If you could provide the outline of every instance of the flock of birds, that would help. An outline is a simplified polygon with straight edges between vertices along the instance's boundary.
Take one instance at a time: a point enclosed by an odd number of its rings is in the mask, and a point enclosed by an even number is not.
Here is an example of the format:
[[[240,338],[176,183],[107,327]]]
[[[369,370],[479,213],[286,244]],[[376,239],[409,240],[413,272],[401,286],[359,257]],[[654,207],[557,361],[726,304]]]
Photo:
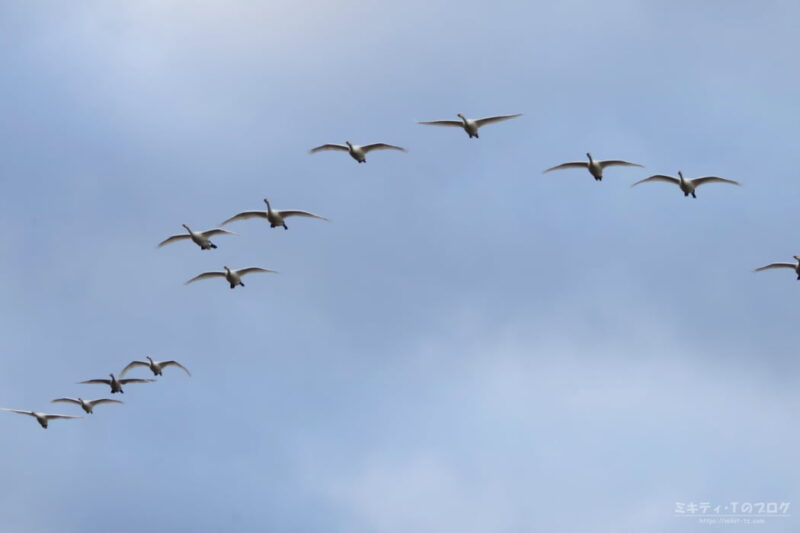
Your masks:
[[[191,375],[188,369],[176,361],[156,361],[146,355],[147,361],[132,361],[120,372],[119,379],[112,373],[109,379],[93,379],[79,382],[79,384],[101,384],[109,386],[112,393],[123,393],[122,385],[153,382],[155,379],[123,378],[128,371],[136,367],[148,367],[154,376],[161,376],[164,368],[175,366]],[[266,209],[240,212],[219,224],[224,226],[232,222],[256,218],[265,220],[273,228],[281,227],[288,230],[286,219],[292,217],[306,217],[329,221],[324,217],[303,210],[273,210],[269,200],[264,198]],[[687,179],[680,170],[677,177],[659,174],[653,175],[631,184],[635,186],[649,182],[666,182],[678,186],[685,196],[696,198],[696,188],[707,183],[723,183],[740,186],[737,181],[714,176],[706,176]],[[366,163],[366,154],[379,150],[390,150],[408,152],[405,148],[385,143],[357,145],[347,140],[344,145],[328,143],[311,149],[309,153],[313,154],[324,151],[335,151],[346,152],[359,163]],[[469,138],[479,138],[479,129],[483,126],[508,120],[522,116],[518,114],[494,116],[478,119],[470,119],[459,113],[459,120],[443,120],[418,122],[425,125],[463,128]],[[543,172],[578,168],[586,169],[596,181],[602,181],[604,169],[616,166],[644,168],[642,165],[622,160],[596,160],[587,152],[588,161],[567,162],[547,169]],[[187,233],[170,236],[158,244],[158,248],[180,241],[190,240],[202,250],[210,250],[218,247],[209,239],[219,235],[234,235],[230,231],[220,228],[197,232],[182,224]],[[186,285],[202,280],[214,278],[224,278],[232,289],[244,285],[241,277],[254,273],[276,273],[276,271],[259,267],[235,269],[224,266],[222,271],[204,272],[186,281]],[[110,403],[124,403],[118,400],[104,398],[88,401],[81,398],[56,398],[50,403],[68,403],[80,406],[86,414],[92,414],[95,406]],[[34,417],[45,430],[50,420],[83,418],[80,416],[41,413],[34,411],[0,408],[3,410]],[[776,262],[756,269],[757,272],[770,269],[793,269],[800,281],[800,255],[795,255],[796,263]]]

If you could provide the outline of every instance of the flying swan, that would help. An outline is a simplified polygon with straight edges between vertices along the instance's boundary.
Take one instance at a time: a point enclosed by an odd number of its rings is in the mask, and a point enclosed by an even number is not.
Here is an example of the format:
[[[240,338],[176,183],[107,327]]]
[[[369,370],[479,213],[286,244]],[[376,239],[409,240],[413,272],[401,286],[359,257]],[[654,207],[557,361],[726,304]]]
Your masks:
[[[271,228],[281,227],[288,229],[284,219],[293,216],[308,217],[328,221],[328,219],[318,215],[309,212],[298,210],[273,210],[270,205],[268,199],[264,198],[263,200],[267,207],[266,211],[247,211],[239,213],[221,223],[220,225],[225,225],[233,221],[242,220],[253,218],[262,218],[267,220],[270,224]]]
[[[151,356],[147,355],[146,358],[149,361],[133,361],[124,368],[120,374],[121,378],[130,370],[135,367],[140,366],[149,368],[155,376],[161,376],[163,368],[171,366],[175,366],[181,369],[187,373],[187,375],[192,376],[188,369],[176,361],[172,360],[168,361],[154,361]]]
[[[697,187],[706,183],[714,183],[712,182],[725,183],[740,186],[741,184],[735,181],[713,176],[702,177],[691,179],[685,179],[682,172],[678,171],[679,178],[663,175],[655,175],[634,183],[631,187],[647,182],[656,182],[656,181],[672,183],[679,186],[685,197],[690,195],[696,199],[695,191]]]
[[[630,166],[643,168],[643,166],[641,165],[621,160],[594,160],[589,152],[585,154],[588,158],[588,162],[570,162],[561,164],[550,168],[542,172],[545,173],[556,170],[575,168],[583,168],[588,169],[589,173],[593,176],[596,181],[601,181],[603,177],[603,170],[608,167],[613,166]]]
[[[218,247],[211,242],[209,238],[214,235],[231,234],[235,234],[231,232],[223,229],[217,228],[201,232],[194,232],[185,224],[181,224],[189,233],[170,236],[156,246],[159,248],[171,243],[181,240],[191,239],[196,244],[203,250],[215,249]]]
[[[515,118],[523,114],[518,114],[488,117],[479,119],[470,119],[465,117],[461,112],[456,115],[461,119],[460,121],[450,120],[445,120],[418,122],[418,124],[426,125],[441,126],[458,127],[463,128],[470,138],[479,138],[478,132],[479,128],[485,125],[503,121]]]
[[[247,274],[256,273],[277,273],[277,271],[265,269],[258,267],[250,267],[237,270],[231,270],[228,266],[224,266],[224,271],[220,272],[216,271],[203,273],[185,282],[185,285],[201,280],[219,277],[225,278],[230,285],[230,289],[234,289],[237,285],[245,286],[241,281],[241,277]]]
[[[102,384],[109,385],[111,389],[111,393],[124,393],[122,386],[131,383],[147,383],[156,381],[151,379],[117,379],[113,374],[109,374],[111,379],[94,379],[78,382],[78,384]]]
[[[70,403],[78,405],[88,414],[93,414],[93,408],[97,405],[112,403],[120,404],[124,403],[122,401],[110,399],[99,399],[91,401],[87,401],[80,398],[60,398],[52,400],[51,403]]]
[[[55,414],[48,414],[31,411],[20,410],[4,408],[0,408],[0,410],[31,416],[36,419],[43,429],[47,429],[49,420],[64,419],[72,419],[83,418],[80,416],[75,416]]]
[[[404,148],[383,143],[377,143],[361,146],[352,144],[350,141],[346,141],[345,145],[335,144],[327,144],[316,147],[310,150],[309,153],[312,154],[322,151],[342,151],[347,152],[359,163],[366,163],[365,155],[371,151],[376,150],[395,150],[405,152],[408,151]]]

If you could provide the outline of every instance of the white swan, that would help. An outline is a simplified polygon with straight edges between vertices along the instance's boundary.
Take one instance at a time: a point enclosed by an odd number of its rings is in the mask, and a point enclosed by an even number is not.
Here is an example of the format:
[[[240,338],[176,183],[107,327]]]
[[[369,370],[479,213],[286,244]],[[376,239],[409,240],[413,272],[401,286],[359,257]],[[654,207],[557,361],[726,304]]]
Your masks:
[[[122,401],[110,399],[99,399],[91,401],[87,401],[80,398],[59,398],[57,399],[51,400],[51,403],[70,403],[78,405],[88,414],[93,414],[93,408],[97,405],[111,403],[122,404]]]
[[[186,372],[190,377],[191,375],[188,369],[176,361],[172,360],[168,361],[154,361],[151,356],[147,355],[146,358],[149,361],[133,361],[124,368],[120,374],[121,378],[131,369],[138,366],[141,366],[149,368],[155,376],[161,376],[163,368],[171,366],[176,366]]]
[[[794,270],[797,275],[797,279],[800,280],[800,255],[796,255],[792,257],[794,257],[797,263],[774,263],[758,268],[753,271],[757,272],[762,271],[770,269],[782,268],[786,268]]]
[[[131,383],[147,383],[156,381],[151,379],[117,379],[113,374],[109,374],[111,379],[94,379],[78,382],[78,384],[102,384],[109,385],[111,389],[111,393],[124,393],[122,386]]]
[[[0,410],[31,416],[36,419],[43,429],[47,429],[49,420],[64,419],[73,419],[82,418],[82,416],[75,416],[55,414],[51,414],[41,413],[33,411],[17,410],[16,409],[0,408]]]
[[[265,269],[258,267],[250,267],[237,270],[231,270],[228,266],[224,266],[224,271],[220,272],[216,271],[203,273],[185,282],[186,285],[190,284],[196,281],[218,277],[224,278],[229,282],[231,290],[240,284],[243,288],[245,286],[241,281],[241,277],[247,274],[254,273],[277,273],[277,271]]]
[[[601,181],[603,177],[603,170],[610,166],[623,166],[644,167],[641,165],[621,160],[594,160],[589,152],[585,154],[588,158],[588,162],[570,162],[561,164],[550,168],[542,172],[545,173],[556,170],[575,168],[583,168],[588,169],[589,173],[593,176],[596,181]]]
[[[495,116],[478,119],[468,119],[461,112],[456,115],[461,119],[460,121],[450,120],[445,120],[418,122],[418,124],[426,125],[441,126],[459,127],[463,128],[470,138],[479,138],[478,132],[479,128],[485,125],[503,121],[518,117],[522,115],[521,113],[511,115]]]
[[[159,248],[176,241],[190,239],[203,250],[214,249],[218,247],[209,240],[210,236],[225,234],[235,234],[223,229],[217,228],[201,232],[195,232],[189,228],[186,224],[181,224],[189,233],[170,236],[156,246]]]
[[[310,150],[309,153],[312,154],[322,151],[343,151],[347,152],[359,163],[366,163],[365,155],[371,151],[376,150],[395,150],[405,152],[408,151],[404,148],[383,143],[377,143],[361,146],[352,144],[350,141],[346,141],[345,145],[333,144],[327,144],[316,147]]]
[[[656,181],[672,183],[678,185],[683,192],[685,197],[690,195],[696,199],[695,191],[697,187],[706,183],[714,183],[712,182],[725,183],[739,186],[742,185],[738,182],[714,176],[701,177],[692,179],[685,179],[682,172],[678,171],[679,178],[663,175],[655,175],[634,183],[631,187],[647,182],[656,182]]]
[[[288,229],[284,219],[292,216],[309,217],[328,221],[328,219],[318,215],[309,212],[298,210],[273,210],[267,198],[263,199],[267,207],[267,211],[247,211],[239,213],[219,224],[224,225],[237,220],[243,220],[253,218],[262,218],[267,220],[270,224],[271,228],[281,227]]]

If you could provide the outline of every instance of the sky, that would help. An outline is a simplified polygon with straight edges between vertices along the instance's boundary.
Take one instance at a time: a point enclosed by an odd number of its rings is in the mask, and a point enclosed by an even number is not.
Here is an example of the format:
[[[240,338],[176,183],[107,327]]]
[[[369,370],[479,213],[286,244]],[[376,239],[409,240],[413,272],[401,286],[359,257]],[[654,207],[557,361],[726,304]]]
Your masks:
[[[122,405],[102,406],[81,421],[54,421],[45,432],[30,418],[0,412],[0,529],[12,533],[113,531],[435,533],[617,532],[798,531],[796,513],[757,524],[710,525],[675,513],[676,503],[785,502],[800,506],[798,283],[791,271],[751,272],[754,268],[800,254],[797,241],[798,35],[796,2],[590,0],[534,1],[285,2],[160,0],[63,2],[48,0],[0,5],[0,181],[0,310],[0,407],[80,414],[78,407],[48,402],[57,396],[108,397],[108,389],[75,382],[105,376],[135,359],[178,360],[192,371],[191,379],[173,367],[154,383],[126,387]],[[305,209],[331,220],[290,219],[288,232],[253,220],[230,224],[237,235],[216,237],[212,252],[184,242],[157,249],[156,243],[188,226],[209,229],[237,212],[262,208],[266,196],[277,209]],[[647,175],[680,171],[689,176],[716,175],[742,182],[742,187],[707,184],[691,199],[666,183],[629,186]],[[579,169],[543,174],[544,169],[586,154],[633,161],[647,168],[610,168],[601,183]],[[417,121],[455,118],[460,111],[470,117],[523,113],[518,119],[485,127],[477,140],[456,129],[419,126]],[[409,152],[372,152],[362,166],[341,153],[307,154],[314,145],[347,141],[404,145]],[[280,274],[251,276],[234,291],[218,279],[183,286],[193,275],[223,267],[265,266]]]

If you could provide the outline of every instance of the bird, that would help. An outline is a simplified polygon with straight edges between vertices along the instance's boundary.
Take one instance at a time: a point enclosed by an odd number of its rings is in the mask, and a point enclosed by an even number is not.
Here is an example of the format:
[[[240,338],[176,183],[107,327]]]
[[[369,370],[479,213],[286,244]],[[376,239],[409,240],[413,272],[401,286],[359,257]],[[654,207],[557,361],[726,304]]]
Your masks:
[[[542,172],[545,173],[556,170],[575,168],[586,168],[596,181],[601,181],[603,177],[603,170],[610,166],[625,166],[644,167],[638,164],[620,160],[594,160],[591,154],[587,152],[588,162],[570,162],[561,164],[550,168]]]
[[[113,373],[109,375],[111,379],[94,379],[78,382],[78,384],[104,384],[109,385],[111,389],[111,393],[124,393],[122,386],[131,383],[147,383],[156,381],[151,379],[117,379]]]
[[[59,398],[57,399],[51,400],[51,403],[70,403],[78,405],[88,414],[93,414],[93,408],[97,405],[111,403],[122,404],[122,401],[110,399],[100,399],[89,401],[84,400],[81,398]]]
[[[470,119],[465,117],[463,113],[458,113],[457,116],[461,119],[460,121],[450,120],[445,120],[418,122],[418,124],[426,125],[441,126],[459,127],[463,128],[470,138],[479,138],[478,132],[479,128],[485,125],[503,121],[518,117],[522,115],[522,113],[510,115],[495,116],[478,119]]]
[[[189,228],[186,224],[181,224],[189,233],[170,236],[156,246],[159,248],[176,241],[190,239],[203,250],[215,249],[218,247],[211,242],[209,238],[214,235],[235,234],[224,229],[216,228],[201,232],[195,232]]]
[[[4,408],[0,408],[2,410],[16,413],[31,416],[36,419],[43,429],[47,429],[49,420],[64,419],[73,419],[82,418],[82,416],[76,416],[56,414],[49,414],[37,412]]]
[[[697,187],[706,183],[714,183],[712,182],[725,183],[740,186],[739,182],[714,176],[701,177],[692,179],[685,179],[681,171],[678,171],[679,178],[663,175],[655,175],[634,183],[631,187],[647,182],[653,182],[658,181],[672,183],[678,185],[683,192],[685,197],[691,196],[696,199],[695,191]]]
[[[308,212],[299,210],[273,210],[267,198],[262,199],[267,207],[266,211],[247,211],[239,213],[219,224],[224,225],[237,220],[243,220],[253,218],[264,218],[269,222],[271,228],[282,227],[287,231],[288,227],[285,222],[285,218],[295,216],[315,218],[328,221],[327,218]]]
[[[188,369],[176,361],[172,360],[166,361],[154,361],[150,355],[145,356],[148,361],[133,361],[124,368],[120,374],[121,378],[131,369],[138,366],[148,367],[155,376],[161,376],[163,368],[171,366],[176,366],[185,371],[190,377],[191,375]]]
[[[793,269],[797,275],[797,280],[800,280],[800,255],[796,255],[792,257],[794,257],[797,262],[796,264],[790,263],[772,263],[756,269],[755,268],[754,272],[758,272],[770,269],[780,268],[784,268]]]
[[[247,274],[254,273],[277,273],[277,271],[265,269],[258,267],[250,267],[237,270],[232,270],[227,266],[223,266],[225,270],[221,272],[217,271],[203,273],[185,282],[185,286],[196,281],[218,277],[224,277],[229,283],[232,290],[238,285],[245,286],[241,281],[241,277]]]
[[[359,163],[366,163],[366,154],[374,150],[394,150],[407,152],[407,149],[397,146],[391,145],[384,143],[376,143],[362,146],[356,145],[349,141],[346,141],[345,145],[335,144],[325,144],[311,149],[308,153],[313,154],[322,151],[343,151],[347,152]]]

